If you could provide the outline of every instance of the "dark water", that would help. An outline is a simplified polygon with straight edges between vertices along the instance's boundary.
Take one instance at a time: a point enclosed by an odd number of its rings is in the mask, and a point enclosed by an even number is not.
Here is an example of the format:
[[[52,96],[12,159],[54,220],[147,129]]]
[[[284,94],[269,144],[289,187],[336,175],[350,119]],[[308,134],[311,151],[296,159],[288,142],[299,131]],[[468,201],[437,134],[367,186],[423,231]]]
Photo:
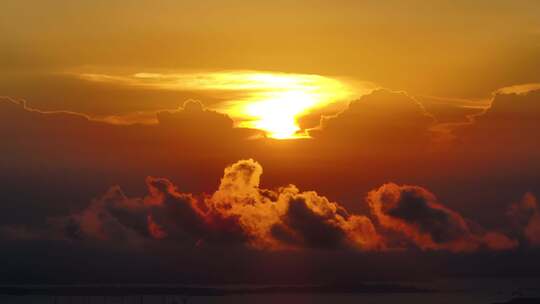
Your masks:
[[[336,294],[328,295],[286,294],[264,295],[237,295],[214,297],[192,297],[186,303],[193,304],[234,303],[242,304],[253,303],[262,304],[271,303],[286,304],[290,303],[299,304],[316,303],[327,304],[346,304],[361,303],[366,304],[409,303],[414,304],[425,303],[451,304],[458,303],[462,304],[473,303],[486,303],[503,302],[509,299],[510,295],[462,292],[456,292],[452,293],[443,293],[429,294],[423,293],[413,294],[409,293],[405,294],[372,294],[366,295]],[[25,304],[30,303],[43,304],[47,303],[70,304],[136,304],[140,304],[142,299],[142,304],[170,304],[175,303],[179,304],[183,303],[181,297],[167,296],[144,296],[106,297],[59,297],[55,298],[51,296],[2,296],[0,299],[1,303],[12,304]]]
[[[503,302],[510,299],[511,295],[462,292],[456,292],[452,293],[440,293],[428,294],[424,293],[400,294],[378,294],[356,295],[345,294],[321,295],[291,294],[259,295],[236,295],[217,297],[192,297],[186,302],[192,304],[235,303],[242,304],[253,303],[262,304],[271,303],[286,304],[290,303],[301,304],[314,303],[329,304],[351,304],[355,303],[372,304],[401,303],[426,303],[453,304],[458,303],[462,304],[473,303],[487,303]],[[142,304],[182,304],[182,298],[171,296],[139,296],[109,297],[105,298],[100,296],[90,297],[60,297],[44,296],[0,296],[0,302],[8,304],[25,304],[29,303],[44,304],[54,303],[63,304],[140,304],[142,300]]]
[[[355,303],[370,304],[390,304],[401,303],[405,304],[412,303],[417,304],[428,303],[445,304],[492,303],[505,302],[516,296],[535,297],[540,297],[540,278],[538,279],[459,279],[406,283],[405,285],[420,287],[438,291],[439,292],[415,293],[377,293],[355,294],[296,294],[292,293],[258,294],[215,296],[194,296],[183,302],[181,296],[161,295],[134,295],[121,297],[115,296],[30,296],[0,296],[0,304],[119,304],[201,304],[226,303],[245,304],[249,303],[262,304],[305,304],[309,303],[318,304],[351,304]]]

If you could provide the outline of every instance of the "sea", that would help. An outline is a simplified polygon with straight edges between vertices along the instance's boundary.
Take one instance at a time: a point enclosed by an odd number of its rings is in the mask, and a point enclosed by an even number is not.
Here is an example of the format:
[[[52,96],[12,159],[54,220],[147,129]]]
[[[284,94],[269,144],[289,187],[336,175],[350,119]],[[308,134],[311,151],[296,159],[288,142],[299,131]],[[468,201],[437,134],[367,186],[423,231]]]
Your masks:
[[[401,284],[421,288],[429,288],[433,292],[379,293],[282,293],[260,294],[235,294],[220,296],[194,296],[188,297],[180,295],[140,295],[134,294],[119,296],[110,296],[94,295],[90,296],[46,295],[0,295],[0,303],[5,304],[139,304],[215,304],[222,303],[233,304],[306,304],[310,303],[317,304],[413,304],[433,303],[440,304],[477,304],[506,303],[513,299],[524,298],[532,299],[536,298],[540,304],[540,278],[516,279],[503,279],[492,278],[488,279],[458,279],[418,282],[407,282]],[[530,301],[525,303],[537,303]]]

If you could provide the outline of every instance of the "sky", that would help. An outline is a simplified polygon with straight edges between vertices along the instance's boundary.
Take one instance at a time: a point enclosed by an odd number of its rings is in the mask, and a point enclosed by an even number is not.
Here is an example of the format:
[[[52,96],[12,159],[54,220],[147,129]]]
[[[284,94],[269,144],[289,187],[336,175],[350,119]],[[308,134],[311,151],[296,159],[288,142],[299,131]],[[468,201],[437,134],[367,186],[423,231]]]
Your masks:
[[[0,5],[0,146],[0,256],[6,263],[0,283],[160,283],[205,284],[308,283],[485,276],[538,277],[540,252],[540,142],[536,135],[540,130],[540,1],[450,1],[280,1],[100,1],[3,1]]]

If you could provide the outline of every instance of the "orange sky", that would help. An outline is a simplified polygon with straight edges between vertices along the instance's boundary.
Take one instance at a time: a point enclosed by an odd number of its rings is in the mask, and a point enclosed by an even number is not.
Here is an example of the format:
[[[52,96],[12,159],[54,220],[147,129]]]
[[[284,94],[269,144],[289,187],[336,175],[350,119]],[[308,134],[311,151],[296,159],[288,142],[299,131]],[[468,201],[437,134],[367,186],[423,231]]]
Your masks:
[[[240,0],[228,1],[161,1],[159,5],[150,2],[134,3],[127,1],[50,1],[44,2],[3,0],[0,23],[2,67],[11,73],[51,72],[76,67],[101,67],[105,73],[113,67],[126,67],[141,71],[168,70],[229,70],[250,69],[349,77],[416,94],[450,97],[484,97],[497,88],[515,84],[539,81],[537,72],[540,32],[540,22],[537,17],[540,4],[536,1],[443,1],[390,1],[382,4],[378,1],[287,1],[257,2]]]
[[[0,181],[0,241],[58,242],[88,253],[83,245],[98,244],[97,252],[109,252],[109,243],[131,252],[145,247],[144,258],[154,258],[152,250],[187,249],[186,254],[236,248],[246,255],[280,251],[313,253],[317,251],[380,255],[437,252],[444,255],[462,254],[476,262],[482,254],[504,252],[510,264],[522,261],[513,255],[532,252],[537,258],[540,235],[540,140],[540,2],[532,0],[426,1],[305,1],[207,1],[48,1],[4,0],[0,5]],[[205,276],[211,267],[202,261]],[[338,260],[323,265],[342,266]]]

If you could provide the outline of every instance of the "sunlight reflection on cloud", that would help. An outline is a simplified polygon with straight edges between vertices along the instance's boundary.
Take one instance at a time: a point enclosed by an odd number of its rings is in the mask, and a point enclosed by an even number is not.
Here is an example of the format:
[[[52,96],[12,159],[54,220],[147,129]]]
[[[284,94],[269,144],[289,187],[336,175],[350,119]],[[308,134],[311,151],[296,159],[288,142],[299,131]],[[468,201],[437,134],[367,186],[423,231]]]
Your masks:
[[[119,76],[103,74],[78,74],[82,78],[89,81],[112,82],[119,84],[168,90],[185,90],[221,93],[225,91],[235,92],[237,96],[213,106],[214,109],[227,114],[233,118],[237,126],[264,130],[268,137],[282,139],[308,137],[298,125],[298,118],[328,106],[347,102],[371,91],[377,87],[373,84],[366,82],[353,82],[317,75],[250,71],[226,71],[222,72],[175,73],[137,73],[125,76]]]

